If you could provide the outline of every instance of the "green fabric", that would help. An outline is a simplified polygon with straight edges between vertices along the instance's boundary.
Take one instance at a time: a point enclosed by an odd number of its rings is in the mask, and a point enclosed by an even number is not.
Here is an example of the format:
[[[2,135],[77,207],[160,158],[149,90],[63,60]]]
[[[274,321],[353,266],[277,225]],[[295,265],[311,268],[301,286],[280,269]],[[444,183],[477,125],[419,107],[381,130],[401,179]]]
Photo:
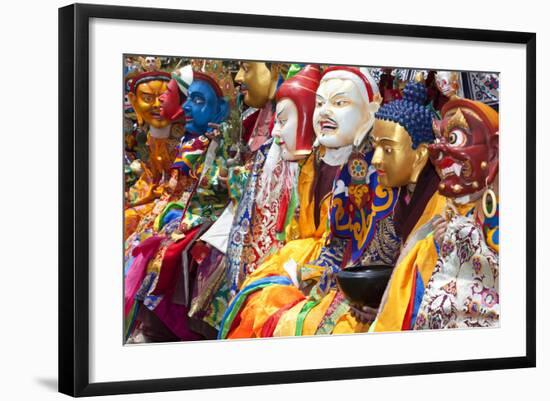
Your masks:
[[[133,330],[138,310],[138,304],[135,300],[133,304],[133,305],[124,322],[125,341],[126,340],[127,341]]]
[[[238,313],[240,312],[242,305],[248,297],[248,295],[258,290],[268,286],[272,286],[272,283],[264,283],[259,285],[250,287],[245,289],[239,293],[234,305],[229,315],[225,321],[225,323],[222,328],[221,326],[219,338],[224,339],[226,338],[228,334],[234,320]]]
[[[291,64],[288,71],[286,78],[287,80],[297,74],[302,68],[300,65],[301,64]]]
[[[167,213],[173,209],[178,209],[182,210],[185,208],[184,207],[181,203],[177,202],[169,202],[161,213],[159,217],[159,221],[162,222],[164,219]]]
[[[305,320],[308,314],[315,306],[319,304],[320,300],[311,300],[305,303],[297,317],[295,336],[301,336],[303,332],[303,328]]]
[[[293,217],[298,206],[299,200],[297,192],[297,188],[292,188],[291,197],[287,211],[286,217],[285,218],[285,222],[282,231],[276,234],[277,240],[281,242],[286,242],[286,228],[290,224]]]

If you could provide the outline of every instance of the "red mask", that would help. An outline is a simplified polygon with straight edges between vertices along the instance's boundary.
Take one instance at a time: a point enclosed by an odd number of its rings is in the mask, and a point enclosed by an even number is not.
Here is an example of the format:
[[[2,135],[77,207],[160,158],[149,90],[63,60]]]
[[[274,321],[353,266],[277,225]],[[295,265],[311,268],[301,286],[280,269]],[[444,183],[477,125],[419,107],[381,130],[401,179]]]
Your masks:
[[[454,198],[478,192],[493,182],[498,171],[498,113],[489,107],[481,103],[464,99],[457,99],[447,102],[442,110],[443,119],[439,122],[434,122],[434,130],[436,134],[436,142],[429,146],[430,158],[440,177],[439,193],[444,196]]]
[[[161,108],[160,114],[165,118],[173,122],[184,118],[184,114],[183,110],[181,106],[184,100],[182,96],[176,81],[173,79],[167,84],[167,90],[160,96]]]

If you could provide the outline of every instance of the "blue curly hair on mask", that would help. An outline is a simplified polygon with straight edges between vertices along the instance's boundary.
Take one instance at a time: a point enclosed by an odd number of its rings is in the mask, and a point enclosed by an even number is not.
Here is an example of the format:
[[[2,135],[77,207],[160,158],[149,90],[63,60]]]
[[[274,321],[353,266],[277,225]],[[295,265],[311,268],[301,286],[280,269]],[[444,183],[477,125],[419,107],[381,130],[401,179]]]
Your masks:
[[[432,118],[435,116],[429,108],[424,106],[427,99],[427,89],[422,83],[408,82],[403,91],[403,98],[391,102],[383,105],[375,114],[375,118],[382,120],[391,121],[399,124],[407,131],[411,138],[412,142],[412,148],[415,149],[422,143],[431,143],[435,140],[432,128]]]

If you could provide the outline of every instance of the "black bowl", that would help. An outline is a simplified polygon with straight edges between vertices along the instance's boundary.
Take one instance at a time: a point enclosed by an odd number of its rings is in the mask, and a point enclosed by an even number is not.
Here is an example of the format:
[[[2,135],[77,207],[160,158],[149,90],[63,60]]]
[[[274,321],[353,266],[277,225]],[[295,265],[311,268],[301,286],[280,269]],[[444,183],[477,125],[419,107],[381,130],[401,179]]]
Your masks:
[[[339,271],[336,276],[337,282],[340,289],[349,301],[357,306],[368,306],[375,309],[379,307],[383,295],[393,270],[393,266],[383,265],[369,265],[367,266],[355,266]]]

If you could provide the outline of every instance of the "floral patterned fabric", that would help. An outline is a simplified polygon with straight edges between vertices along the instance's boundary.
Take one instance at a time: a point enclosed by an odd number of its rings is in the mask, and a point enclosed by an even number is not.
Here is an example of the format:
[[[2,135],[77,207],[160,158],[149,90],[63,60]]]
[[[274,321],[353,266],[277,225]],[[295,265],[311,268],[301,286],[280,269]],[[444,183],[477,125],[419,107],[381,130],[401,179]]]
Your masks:
[[[440,254],[433,273],[425,291],[414,327],[416,329],[432,329],[498,326],[500,313],[499,296],[499,281],[498,254],[489,247],[485,241],[482,230],[468,217],[456,216],[449,223],[440,250]]]
[[[253,272],[257,267],[264,256],[283,245],[276,239],[278,217],[281,206],[282,183],[283,167],[285,162],[280,162],[272,172],[273,176],[271,181],[267,184],[269,188],[265,188],[267,195],[260,206],[258,201],[255,202],[251,222],[251,228],[245,241],[243,247],[241,272],[246,275]],[[259,193],[264,190],[262,186],[267,185],[258,179],[256,192]]]
[[[246,268],[242,256],[245,244],[250,240],[255,201],[258,186],[257,183],[270,146],[273,141],[270,140],[259,148],[255,155],[249,176],[240,201],[237,208],[234,221],[229,236],[228,246],[226,255],[228,259],[227,276],[232,291],[236,292],[240,284],[246,275]]]

